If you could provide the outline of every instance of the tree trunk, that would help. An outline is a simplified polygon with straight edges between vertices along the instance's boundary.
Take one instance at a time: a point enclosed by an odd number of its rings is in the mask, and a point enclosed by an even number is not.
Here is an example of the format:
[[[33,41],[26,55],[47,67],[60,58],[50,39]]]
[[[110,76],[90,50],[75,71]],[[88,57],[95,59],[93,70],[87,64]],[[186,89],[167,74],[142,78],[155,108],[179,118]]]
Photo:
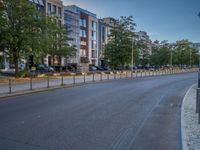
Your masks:
[[[15,52],[13,56],[14,63],[15,67],[15,77],[18,78],[19,76],[19,66],[18,68],[19,62],[18,63],[19,59],[19,55],[18,52]]]

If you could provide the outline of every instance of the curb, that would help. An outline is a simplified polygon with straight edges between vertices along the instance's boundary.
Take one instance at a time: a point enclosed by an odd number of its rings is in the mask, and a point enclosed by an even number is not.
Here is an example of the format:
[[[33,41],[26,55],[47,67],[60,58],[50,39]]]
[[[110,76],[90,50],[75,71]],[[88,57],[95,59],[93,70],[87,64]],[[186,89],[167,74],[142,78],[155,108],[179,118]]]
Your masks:
[[[185,95],[183,99],[182,105],[181,108],[181,136],[182,150],[188,150],[188,145],[187,144],[188,138],[186,134],[185,125],[186,127],[184,119],[184,107],[186,99],[194,86],[196,86],[196,84],[193,84],[188,90]]]

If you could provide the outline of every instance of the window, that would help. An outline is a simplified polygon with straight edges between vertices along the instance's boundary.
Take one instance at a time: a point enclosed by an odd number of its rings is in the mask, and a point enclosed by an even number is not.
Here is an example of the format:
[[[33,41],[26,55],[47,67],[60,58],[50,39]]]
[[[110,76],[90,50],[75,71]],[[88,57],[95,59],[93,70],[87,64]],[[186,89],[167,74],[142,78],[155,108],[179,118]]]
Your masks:
[[[92,31],[92,38],[93,40],[97,40],[97,33],[94,31]]]
[[[86,27],[86,19],[80,19],[80,26]]]
[[[97,49],[97,42],[92,40],[91,47],[94,51],[95,50]]]
[[[80,30],[80,37],[86,37],[86,31],[84,30]]]
[[[84,49],[80,49],[80,52],[81,56],[86,56],[86,50]]]
[[[96,50],[92,50],[92,58],[97,58],[97,51]]]
[[[95,32],[97,29],[97,23],[93,21],[92,22],[92,28]]]
[[[47,11],[48,15],[51,15],[51,4],[49,3],[47,4],[47,8],[48,10]]]
[[[56,15],[57,10],[55,5],[53,5],[53,13]]]
[[[61,7],[58,7],[58,17],[62,18],[60,17],[62,17]]]

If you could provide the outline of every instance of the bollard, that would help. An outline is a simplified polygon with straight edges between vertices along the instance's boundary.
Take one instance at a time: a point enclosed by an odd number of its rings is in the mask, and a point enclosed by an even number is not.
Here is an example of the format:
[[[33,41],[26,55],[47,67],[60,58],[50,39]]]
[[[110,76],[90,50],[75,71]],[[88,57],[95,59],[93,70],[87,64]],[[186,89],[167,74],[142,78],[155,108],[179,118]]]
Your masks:
[[[122,79],[122,71],[120,74],[120,79]]]
[[[109,72],[107,75],[107,80],[109,80]]]
[[[32,87],[32,75],[30,78],[30,90],[34,89]]]
[[[65,85],[64,84],[63,74],[62,76],[61,74],[61,86]]]
[[[200,101],[200,88],[197,88],[196,93],[196,113],[199,113],[199,109]]]
[[[128,78],[128,75],[126,70],[126,78]]]
[[[94,76],[94,72],[93,71],[93,75],[92,79],[93,77],[92,82],[95,82]]]
[[[142,78],[143,70],[139,73],[141,73],[141,76]]]
[[[100,73],[100,81],[102,81],[102,73]]]
[[[73,75],[73,82],[74,86],[76,83],[75,79],[75,75]]]
[[[9,94],[13,93],[12,92],[11,79],[9,79]]]
[[[47,88],[49,88],[49,75],[47,75]]]
[[[137,75],[138,71],[136,71],[136,78],[138,77],[138,73]]]
[[[133,78],[133,71],[131,71],[131,78]]]
[[[84,72],[84,83],[86,83],[86,76]]]
[[[114,72],[114,78],[116,81],[116,72]]]

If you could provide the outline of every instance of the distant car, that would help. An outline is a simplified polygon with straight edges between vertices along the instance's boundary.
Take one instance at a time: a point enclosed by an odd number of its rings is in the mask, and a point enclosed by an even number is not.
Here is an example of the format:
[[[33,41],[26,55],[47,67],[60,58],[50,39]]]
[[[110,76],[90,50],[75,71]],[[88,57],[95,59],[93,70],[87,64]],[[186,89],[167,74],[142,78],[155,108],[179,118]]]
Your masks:
[[[45,64],[39,64],[36,68],[36,70],[40,72],[41,73],[54,72],[54,68],[50,66],[48,66]]]

